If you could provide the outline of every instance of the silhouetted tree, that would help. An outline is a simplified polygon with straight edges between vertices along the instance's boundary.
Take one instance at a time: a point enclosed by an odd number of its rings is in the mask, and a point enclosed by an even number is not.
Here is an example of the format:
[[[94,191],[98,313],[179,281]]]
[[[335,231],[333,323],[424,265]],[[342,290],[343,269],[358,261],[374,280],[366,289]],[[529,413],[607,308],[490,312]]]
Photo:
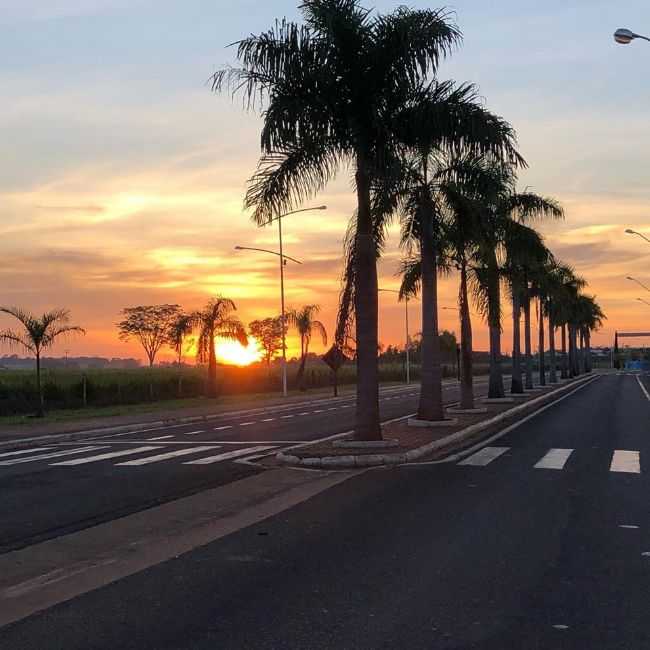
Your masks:
[[[282,350],[282,337],[283,331],[282,320],[279,316],[274,318],[267,318],[260,320],[255,320],[249,323],[249,332],[260,344],[264,352],[264,359],[269,369],[270,364],[276,354]]]

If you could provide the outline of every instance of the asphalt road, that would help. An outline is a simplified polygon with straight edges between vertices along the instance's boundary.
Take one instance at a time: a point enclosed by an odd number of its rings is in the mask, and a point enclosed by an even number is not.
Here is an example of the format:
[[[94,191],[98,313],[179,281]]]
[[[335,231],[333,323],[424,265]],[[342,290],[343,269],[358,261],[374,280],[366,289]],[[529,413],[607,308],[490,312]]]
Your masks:
[[[261,470],[248,462],[260,454],[270,454],[298,443],[338,434],[352,429],[354,418],[354,400],[349,397],[309,401],[284,407],[269,407],[238,415],[226,414],[207,423],[158,428],[136,433],[102,435],[70,443],[39,444],[19,451],[0,451],[0,553],[9,551],[242,478]],[[384,421],[415,412],[419,387],[413,386],[381,390],[381,412]],[[444,386],[445,402],[458,400],[458,385],[454,382]],[[479,378],[476,385],[477,395],[485,391],[485,379]]]
[[[650,647],[650,500],[650,437],[648,431],[650,403],[634,375],[601,377],[477,453],[460,462],[367,472],[269,520],[0,630],[0,647],[28,649],[171,648],[467,648],[485,650],[523,649],[641,649]]]

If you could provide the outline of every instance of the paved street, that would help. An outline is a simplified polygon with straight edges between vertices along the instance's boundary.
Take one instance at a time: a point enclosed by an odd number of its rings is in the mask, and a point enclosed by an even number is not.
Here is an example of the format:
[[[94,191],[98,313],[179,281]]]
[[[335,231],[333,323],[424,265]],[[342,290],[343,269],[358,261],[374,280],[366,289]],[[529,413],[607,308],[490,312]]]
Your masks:
[[[600,377],[501,438],[456,462],[368,471],[266,521],[4,628],[0,633],[1,648],[422,648],[525,649],[650,648],[650,620],[646,614],[650,595],[650,439],[647,432],[650,404],[635,374]]]
[[[18,548],[144,508],[244,477],[261,470],[249,462],[264,454],[271,454],[297,443],[338,434],[351,429],[354,416],[354,400],[349,396],[341,399],[312,400],[284,407],[271,407],[233,416],[227,414],[205,423],[156,428],[135,433],[102,435],[70,443],[36,444],[32,448],[15,451],[0,451],[0,514],[3,524],[0,530],[0,552]],[[382,418],[389,419],[412,413],[416,408],[418,386],[384,389],[381,393]],[[450,403],[458,399],[458,387],[454,382],[444,385],[445,400]],[[485,390],[485,379],[478,379],[477,394]]]

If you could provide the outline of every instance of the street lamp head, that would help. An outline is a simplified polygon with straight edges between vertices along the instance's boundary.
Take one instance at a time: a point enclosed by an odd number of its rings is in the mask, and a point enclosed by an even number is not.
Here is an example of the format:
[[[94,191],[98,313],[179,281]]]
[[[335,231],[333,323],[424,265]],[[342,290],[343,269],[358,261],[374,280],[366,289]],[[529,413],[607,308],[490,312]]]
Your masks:
[[[243,248],[241,246],[237,245],[233,248],[236,250],[243,250]]]
[[[631,31],[627,29],[622,28],[617,30],[614,34],[614,38],[617,43],[627,45],[633,40],[639,36]]]
[[[636,231],[633,230],[628,228],[628,229],[625,230],[626,235],[627,234],[636,234]]]
[[[630,276],[626,276],[626,279],[633,281],[634,281],[634,278]]]
[[[327,205],[320,205],[322,206],[318,206],[315,208],[313,209],[320,210],[327,210]]]

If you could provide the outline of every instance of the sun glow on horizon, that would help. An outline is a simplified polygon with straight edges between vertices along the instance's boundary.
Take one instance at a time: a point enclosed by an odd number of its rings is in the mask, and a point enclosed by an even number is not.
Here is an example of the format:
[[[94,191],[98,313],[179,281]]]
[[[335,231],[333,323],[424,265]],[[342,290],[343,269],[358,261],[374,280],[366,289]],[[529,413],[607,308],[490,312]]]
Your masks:
[[[259,342],[253,337],[248,336],[248,346],[243,346],[237,341],[218,338],[215,344],[216,357],[218,362],[229,365],[246,366],[258,361],[262,358],[262,352]]]

